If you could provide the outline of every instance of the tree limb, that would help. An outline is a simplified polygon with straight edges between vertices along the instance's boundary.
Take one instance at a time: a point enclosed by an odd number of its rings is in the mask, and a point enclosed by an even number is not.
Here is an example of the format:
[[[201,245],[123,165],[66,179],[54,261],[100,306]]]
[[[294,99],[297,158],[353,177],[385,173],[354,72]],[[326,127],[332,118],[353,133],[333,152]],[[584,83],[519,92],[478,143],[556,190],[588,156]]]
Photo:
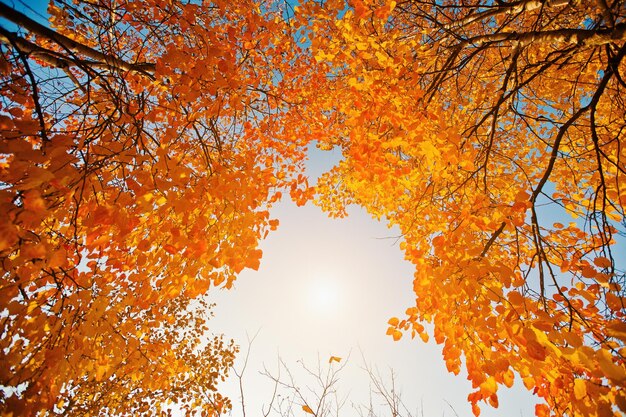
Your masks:
[[[156,66],[152,63],[129,63],[114,56],[108,55],[75,41],[44,26],[25,15],[0,2],[0,16],[9,20],[17,25],[26,29],[32,33],[50,40],[56,43],[64,49],[86,56],[97,61],[95,64],[104,65],[111,70],[120,70],[140,73],[149,76],[154,73]]]

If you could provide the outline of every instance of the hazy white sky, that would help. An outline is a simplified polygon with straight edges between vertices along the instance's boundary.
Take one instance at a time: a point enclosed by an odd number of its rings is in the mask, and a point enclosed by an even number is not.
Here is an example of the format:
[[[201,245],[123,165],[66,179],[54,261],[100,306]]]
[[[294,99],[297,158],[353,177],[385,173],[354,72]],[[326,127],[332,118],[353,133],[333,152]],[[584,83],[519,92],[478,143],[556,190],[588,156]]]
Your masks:
[[[269,401],[273,386],[270,380],[259,375],[264,365],[275,371],[278,353],[300,380],[306,382],[297,361],[301,360],[310,366],[317,366],[318,354],[324,366],[330,356],[351,357],[343,372],[339,388],[349,398],[341,416],[357,415],[349,403],[367,402],[368,378],[362,367],[361,350],[370,364],[386,373],[391,367],[396,373],[396,385],[410,409],[422,408],[424,417],[455,415],[448,402],[460,417],[473,415],[465,397],[472,389],[464,375],[455,376],[447,372],[439,347],[432,339],[428,344],[407,337],[396,343],[385,333],[388,319],[393,316],[402,316],[405,309],[413,304],[412,281],[413,267],[405,261],[394,237],[397,233],[371,218],[362,210],[353,208],[346,219],[330,219],[315,206],[296,207],[292,202],[283,202],[274,209],[272,216],[280,219],[280,227],[261,245],[264,253],[259,271],[246,271],[240,275],[233,290],[211,292],[211,299],[217,303],[211,326],[214,331],[234,339],[245,347],[247,335],[258,334],[251,351],[249,365],[244,381],[247,416],[261,416],[261,406]],[[533,416],[536,401],[518,380],[517,388],[500,392],[500,408],[496,410],[484,406],[481,416]],[[337,160],[337,153],[312,152],[309,173],[313,178]],[[234,380],[223,385],[223,392],[238,405],[239,392]],[[236,407],[232,415],[239,416],[241,411]]]

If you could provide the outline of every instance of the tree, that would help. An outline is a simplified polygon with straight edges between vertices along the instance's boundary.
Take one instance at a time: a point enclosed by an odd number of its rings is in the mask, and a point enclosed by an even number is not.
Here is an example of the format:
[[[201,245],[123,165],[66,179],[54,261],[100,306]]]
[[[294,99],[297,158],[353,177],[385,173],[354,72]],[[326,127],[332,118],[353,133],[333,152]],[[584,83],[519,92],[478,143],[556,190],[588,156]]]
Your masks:
[[[300,97],[301,69],[308,61],[293,44],[288,11],[274,4],[244,0],[207,2],[115,1],[72,2],[63,0],[50,2],[48,27],[0,2],[0,15],[7,23],[0,24],[0,133],[0,259],[2,266],[0,301],[2,332],[0,340],[0,412],[20,415],[65,413],[81,415],[166,413],[172,400],[187,411],[213,415],[227,408],[229,403],[216,392],[216,383],[226,375],[236,349],[219,338],[207,339],[203,296],[211,286],[229,287],[243,268],[257,268],[261,255],[257,242],[278,225],[267,210],[286,188],[298,202],[307,197],[306,180],[299,172],[310,130],[295,122],[294,97]]]
[[[626,193],[625,104],[626,7],[622,1],[420,1],[332,0],[304,5],[301,18],[317,60],[326,66],[327,85],[316,106],[330,120],[321,148],[339,147],[345,159],[319,181],[317,202],[335,216],[344,216],[346,205],[355,203],[401,230],[401,248],[416,268],[413,284],[416,300],[403,318],[391,318],[388,333],[397,340],[406,332],[429,339],[423,322],[433,323],[435,340],[442,345],[447,368],[456,374],[464,364],[476,391],[468,396],[477,416],[481,401],[498,406],[497,389],[518,380],[547,402],[537,407],[537,415],[611,416],[626,412],[626,347],[624,245]]]
[[[625,273],[617,245],[625,230],[624,59],[626,48],[624,2],[545,0],[443,2],[366,0],[303,2],[297,12],[285,4],[244,0],[211,2],[100,0],[91,2],[52,2],[48,28],[0,2],[0,16],[13,24],[0,24],[0,165],[1,357],[2,412],[30,415],[40,412],[120,414],[132,403],[132,413],[167,412],[168,400],[178,399],[189,412],[221,413],[229,403],[217,394],[215,384],[226,372],[236,349],[216,338],[207,345],[201,299],[210,286],[230,287],[239,271],[259,265],[258,241],[277,225],[267,211],[286,189],[299,204],[313,197],[301,170],[307,144],[316,139],[321,148],[340,147],[345,159],[317,183],[317,203],[334,215],[345,215],[345,206],[355,202],[402,231],[401,247],[416,266],[414,285],[416,301],[403,318],[391,318],[388,333],[397,340],[406,332],[428,339],[423,323],[432,323],[450,372],[458,373],[463,364],[477,390],[468,396],[477,415],[481,400],[497,407],[499,385],[511,386],[517,378],[547,402],[537,408],[537,415],[610,416],[626,410],[626,374]],[[299,45],[310,45],[314,60]]]

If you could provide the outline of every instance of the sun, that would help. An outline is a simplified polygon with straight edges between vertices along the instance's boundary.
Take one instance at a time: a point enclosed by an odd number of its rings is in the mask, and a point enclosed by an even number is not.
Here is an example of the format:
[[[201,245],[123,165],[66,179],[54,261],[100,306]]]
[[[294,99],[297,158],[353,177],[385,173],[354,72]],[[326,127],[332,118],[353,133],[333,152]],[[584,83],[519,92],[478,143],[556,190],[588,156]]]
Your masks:
[[[317,314],[329,314],[337,311],[340,301],[340,290],[337,281],[334,277],[327,275],[322,275],[313,278],[308,286],[307,299],[310,309]]]

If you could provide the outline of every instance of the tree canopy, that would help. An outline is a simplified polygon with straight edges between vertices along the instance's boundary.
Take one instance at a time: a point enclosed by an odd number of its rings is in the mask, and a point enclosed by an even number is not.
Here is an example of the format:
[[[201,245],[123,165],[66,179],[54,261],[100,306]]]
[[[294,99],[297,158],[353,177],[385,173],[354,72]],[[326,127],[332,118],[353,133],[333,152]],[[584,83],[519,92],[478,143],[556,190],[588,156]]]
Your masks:
[[[170,401],[211,416],[221,413],[230,403],[217,392],[216,383],[226,375],[237,348],[219,338],[207,339],[203,295],[213,286],[230,287],[240,270],[258,267],[262,254],[257,245],[279,222],[269,217],[269,208],[287,192],[299,204],[312,200],[331,215],[344,216],[348,205],[355,203],[402,232],[400,247],[415,266],[415,302],[402,317],[390,318],[388,334],[397,340],[407,333],[429,340],[424,324],[431,322],[449,371],[458,373],[464,365],[475,389],[468,397],[477,416],[482,402],[498,407],[498,387],[521,383],[546,401],[536,408],[537,415],[611,416],[626,412],[626,346],[624,246],[626,194],[625,104],[626,7],[621,0],[418,1],[340,0],[266,3],[251,0],[187,2],[100,0],[92,2],[51,1],[48,27],[0,2],[0,16],[13,24],[0,24],[0,161],[1,359],[2,411],[30,415],[41,410],[79,415],[166,412]],[[343,160],[310,188],[302,170],[308,145],[342,150]]]
[[[299,132],[300,123],[280,124],[275,120],[291,117],[290,95],[298,89],[298,50],[291,47],[290,28],[278,9],[263,9],[250,1],[197,4],[186,2],[53,2],[49,8],[49,28],[1,3],[0,15],[18,27],[2,26],[2,82],[0,162],[2,299],[1,384],[22,392],[2,400],[3,410],[30,416],[42,409],[89,415],[103,409],[112,414],[143,411],[149,415],[172,398],[211,413],[224,408],[214,386],[230,366],[235,348],[219,340],[203,341],[203,308],[192,302],[213,286],[229,287],[241,269],[258,267],[261,254],[257,242],[278,224],[269,217],[268,208],[284,188],[302,200],[305,178],[298,174],[307,135]],[[142,405],[129,409],[129,401],[136,397]]]
[[[625,10],[621,2],[453,2],[417,1],[378,3],[353,1],[353,8],[339,19],[335,2],[311,8],[312,43],[316,57],[333,72],[327,100],[320,103],[320,111],[331,108],[338,122],[321,143],[342,148],[345,158],[318,187],[320,205],[334,214],[342,215],[346,204],[356,203],[401,229],[405,257],[416,265],[414,284],[416,301],[403,318],[391,318],[389,332],[397,340],[404,330],[427,339],[422,322],[433,322],[435,340],[444,345],[444,358],[450,372],[458,373],[463,363],[476,390],[469,398],[477,415],[481,399],[497,407],[498,385],[512,386],[516,373],[525,386],[547,401],[536,409],[538,415],[612,415],[626,410],[624,291],[624,263],[614,247],[624,232],[625,175],[623,58],[626,53]]]

